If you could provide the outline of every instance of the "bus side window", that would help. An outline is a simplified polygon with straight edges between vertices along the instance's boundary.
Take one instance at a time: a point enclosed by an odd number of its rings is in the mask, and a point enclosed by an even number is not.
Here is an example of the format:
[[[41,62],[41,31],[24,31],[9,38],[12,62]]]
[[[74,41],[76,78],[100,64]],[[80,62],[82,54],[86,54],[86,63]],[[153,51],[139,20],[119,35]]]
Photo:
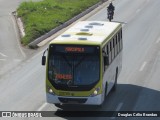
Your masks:
[[[105,45],[103,49],[103,54],[102,52],[103,56],[103,69],[105,72],[106,66],[105,67],[106,63],[106,62],[104,58],[106,56],[108,56],[107,51],[107,45]]]
[[[106,48],[106,52],[108,56],[109,54],[109,47],[107,43]]]
[[[119,46],[119,51],[121,51],[121,42],[120,44],[121,38],[121,32],[118,33],[118,36],[119,40],[118,38]]]
[[[115,51],[115,58],[117,54],[117,42],[116,41],[117,37],[116,36],[114,37],[115,49],[114,47]]]
[[[112,41],[110,41],[110,64],[112,61]]]
[[[113,38],[113,46],[114,52],[113,50],[113,55],[115,58],[115,38]],[[113,59],[114,59],[114,58],[113,57]]]
[[[118,32],[119,36],[119,46],[120,52],[123,46],[122,45],[122,30],[120,30],[119,34]]]
[[[110,40],[110,53],[112,50],[112,45]]]
[[[109,62],[110,64],[111,62],[111,52],[110,43],[110,41],[107,45],[108,52]]]
[[[121,30],[121,43],[120,41],[121,45],[121,50],[123,47],[122,36],[122,28]]]
[[[114,39],[116,38],[113,38],[113,49],[115,46],[115,42]]]
[[[117,52],[118,54],[120,50],[119,49],[119,43],[118,38],[119,40],[118,33],[116,36],[117,40],[116,38],[117,48]]]
[[[112,62],[114,58],[114,47],[113,42],[114,44],[114,37],[111,42],[112,44]]]
[[[121,40],[122,38],[122,28],[121,30]]]

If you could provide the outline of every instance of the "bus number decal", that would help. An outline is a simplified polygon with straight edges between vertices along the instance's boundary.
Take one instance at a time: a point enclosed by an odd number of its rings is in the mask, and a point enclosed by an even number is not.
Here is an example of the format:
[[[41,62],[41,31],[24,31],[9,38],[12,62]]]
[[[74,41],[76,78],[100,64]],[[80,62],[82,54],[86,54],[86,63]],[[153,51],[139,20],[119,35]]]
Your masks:
[[[56,74],[56,79],[71,80],[72,79],[72,75],[68,74]]]

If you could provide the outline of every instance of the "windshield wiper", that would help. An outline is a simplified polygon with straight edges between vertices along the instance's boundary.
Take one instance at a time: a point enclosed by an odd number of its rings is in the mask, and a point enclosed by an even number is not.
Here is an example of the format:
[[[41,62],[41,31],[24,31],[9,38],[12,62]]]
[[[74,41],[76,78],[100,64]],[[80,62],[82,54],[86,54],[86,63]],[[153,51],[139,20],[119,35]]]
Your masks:
[[[65,60],[68,65],[72,68],[72,64],[70,64],[66,57],[63,55],[62,56]]]
[[[72,80],[69,80],[67,83],[68,86],[71,86],[72,84]]]
[[[87,57],[85,56],[75,65],[75,69],[78,65],[79,67],[79,64]]]

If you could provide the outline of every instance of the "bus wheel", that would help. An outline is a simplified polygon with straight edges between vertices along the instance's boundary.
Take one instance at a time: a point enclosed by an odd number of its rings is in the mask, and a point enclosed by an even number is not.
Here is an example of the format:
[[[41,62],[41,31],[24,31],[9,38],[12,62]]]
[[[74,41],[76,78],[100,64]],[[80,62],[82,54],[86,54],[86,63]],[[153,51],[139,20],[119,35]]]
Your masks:
[[[112,88],[112,91],[115,91],[117,86],[117,82],[118,72],[118,68],[116,71],[115,82]]]
[[[61,108],[62,107],[61,104],[57,103],[53,105],[57,106],[55,107]]]

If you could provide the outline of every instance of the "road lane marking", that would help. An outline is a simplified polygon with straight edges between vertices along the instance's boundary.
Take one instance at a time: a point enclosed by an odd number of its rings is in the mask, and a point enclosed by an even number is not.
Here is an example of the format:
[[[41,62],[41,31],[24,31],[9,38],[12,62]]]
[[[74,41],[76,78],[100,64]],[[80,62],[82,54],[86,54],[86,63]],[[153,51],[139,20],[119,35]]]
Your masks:
[[[20,44],[19,38],[17,34],[19,34],[15,31],[17,31],[15,22],[13,21],[15,21],[11,14],[8,15],[11,15],[11,19],[13,23],[13,27],[16,35],[16,39],[18,44],[19,50],[20,48],[21,53],[25,59],[26,56],[21,47]]]
[[[123,105],[122,101],[121,104],[120,102],[116,109],[116,111],[119,111]]]
[[[144,62],[140,68],[139,71],[143,71],[143,70],[145,67],[147,63],[148,62]]]
[[[0,59],[0,61],[6,61],[6,59]]]
[[[122,101],[121,104],[120,102],[116,109],[114,115],[113,113],[113,117],[111,117],[111,119],[115,119],[118,111],[120,110],[123,105]]]
[[[155,42],[158,43],[160,42],[160,38]]]
[[[14,59],[15,62],[20,62],[22,60],[20,59]]]
[[[0,52],[0,55],[4,57],[8,57],[6,55]]]
[[[138,13],[142,10],[140,9],[138,9],[137,8],[136,13]]]
[[[40,108],[39,107],[37,111],[42,111],[44,107],[45,108],[47,104],[48,103],[44,103]]]

